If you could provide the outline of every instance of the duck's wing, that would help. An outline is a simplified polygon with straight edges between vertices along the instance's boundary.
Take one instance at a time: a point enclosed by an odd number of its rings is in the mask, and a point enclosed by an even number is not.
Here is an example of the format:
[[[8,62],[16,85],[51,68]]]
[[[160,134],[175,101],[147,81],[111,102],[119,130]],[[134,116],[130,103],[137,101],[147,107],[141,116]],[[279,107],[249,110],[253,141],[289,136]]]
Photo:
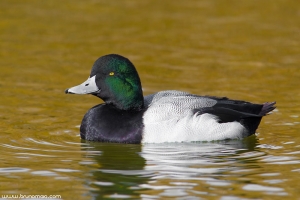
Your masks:
[[[267,102],[263,104],[255,104],[250,102],[238,100],[233,100],[226,97],[222,97],[206,96],[208,98],[214,99],[218,102],[216,103],[218,104],[214,105],[215,108],[220,107],[226,108],[234,110],[251,114],[255,114],[260,116],[264,116],[276,108],[275,106],[276,102]]]
[[[212,114],[218,117],[218,122],[221,123],[233,122],[235,121],[241,123],[248,131],[248,135],[254,134],[261,120],[261,118],[276,108],[275,106],[276,102],[267,102],[263,104],[253,104],[249,102],[232,100],[226,99],[228,100],[221,100],[216,103],[213,107],[209,107],[198,109],[196,109],[193,111],[199,115],[206,113]]]

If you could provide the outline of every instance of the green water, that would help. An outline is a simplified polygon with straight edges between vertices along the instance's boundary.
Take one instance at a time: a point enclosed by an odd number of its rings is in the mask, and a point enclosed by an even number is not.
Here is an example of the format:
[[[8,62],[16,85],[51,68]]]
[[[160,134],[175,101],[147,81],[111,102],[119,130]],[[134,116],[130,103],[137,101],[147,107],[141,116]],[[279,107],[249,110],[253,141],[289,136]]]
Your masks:
[[[291,0],[263,1],[250,0],[240,1],[236,0],[170,1],[74,1],[22,1],[13,0],[0,2],[0,134],[0,198],[6,199],[10,195],[60,195],[61,199],[166,199],[300,199],[300,108],[300,95],[299,91],[300,77],[300,2]],[[87,110],[102,101],[92,96],[64,95],[64,89],[80,83],[88,77],[92,64],[98,57],[109,53],[117,53],[127,57],[135,64],[140,75],[145,95],[161,90],[175,89],[203,95],[225,96],[260,103],[277,100],[277,109],[270,115],[264,118],[255,136],[245,140],[214,143],[133,145],[86,143],[80,140],[79,127],[82,118]]]

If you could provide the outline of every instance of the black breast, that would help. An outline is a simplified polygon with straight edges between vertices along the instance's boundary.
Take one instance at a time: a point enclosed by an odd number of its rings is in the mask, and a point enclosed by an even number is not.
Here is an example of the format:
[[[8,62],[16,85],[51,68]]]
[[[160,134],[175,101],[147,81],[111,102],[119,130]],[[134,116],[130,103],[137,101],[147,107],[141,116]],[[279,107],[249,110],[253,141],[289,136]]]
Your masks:
[[[142,118],[144,111],[127,111],[119,110],[110,105],[104,104],[100,104],[90,109],[85,115],[83,119],[81,124],[80,131],[81,138],[86,140],[93,141],[107,142],[124,143],[140,143],[142,139],[143,123]]]

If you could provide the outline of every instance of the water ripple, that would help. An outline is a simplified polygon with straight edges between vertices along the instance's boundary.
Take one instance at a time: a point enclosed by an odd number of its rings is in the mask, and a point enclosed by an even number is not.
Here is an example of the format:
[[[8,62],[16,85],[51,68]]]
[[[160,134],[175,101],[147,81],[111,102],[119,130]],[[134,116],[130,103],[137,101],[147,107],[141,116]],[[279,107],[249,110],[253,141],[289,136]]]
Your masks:
[[[248,184],[244,186],[243,187],[244,190],[253,191],[259,191],[274,192],[280,192],[284,190],[282,188],[274,187],[269,187],[256,184]]]
[[[7,168],[0,168],[0,173],[10,173],[23,172],[27,172],[31,170],[27,168],[13,167],[9,167]]]
[[[298,159],[297,157],[287,156],[276,156],[270,155],[266,156],[261,160],[270,164],[285,164],[283,165],[290,164],[300,164],[300,160],[296,160]]]

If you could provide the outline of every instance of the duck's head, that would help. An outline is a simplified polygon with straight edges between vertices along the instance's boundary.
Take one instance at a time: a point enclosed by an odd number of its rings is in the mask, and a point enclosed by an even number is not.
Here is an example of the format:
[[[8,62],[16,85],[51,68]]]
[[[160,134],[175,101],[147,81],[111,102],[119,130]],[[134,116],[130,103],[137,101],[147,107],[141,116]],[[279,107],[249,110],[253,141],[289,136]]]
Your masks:
[[[125,110],[138,110],[142,109],[144,105],[144,101],[142,91],[140,79],[136,70],[133,64],[126,58],[122,56],[114,54],[110,54],[101,57],[96,60],[92,68],[89,78],[84,82],[78,86],[72,87],[66,90],[65,93],[70,94],[91,94],[96,96],[104,100],[106,104],[110,104],[114,106],[118,109]]]

